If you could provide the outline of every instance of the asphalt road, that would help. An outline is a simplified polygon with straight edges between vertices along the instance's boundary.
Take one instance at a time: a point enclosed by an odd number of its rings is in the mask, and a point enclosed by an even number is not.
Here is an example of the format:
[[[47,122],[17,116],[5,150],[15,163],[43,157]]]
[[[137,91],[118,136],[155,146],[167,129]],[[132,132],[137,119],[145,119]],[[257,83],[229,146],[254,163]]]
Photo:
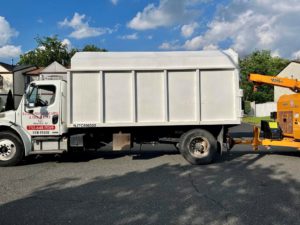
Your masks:
[[[224,153],[223,157],[214,164],[203,166],[191,166],[172,148],[164,146],[158,148],[167,150],[155,152],[147,151],[141,155],[134,154],[130,155],[123,154],[93,153],[71,157],[44,157],[37,159],[32,159],[20,166],[9,168],[0,168],[0,225],[19,224],[113,224],[206,224],[252,224],[299,224],[300,218],[300,152],[293,150],[277,149],[270,151],[263,150],[259,153],[252,152],[251,147],[239,145],[235,147],[230,154]],[[248,126],[232,129],[235,135],[243,134],[250,130]],[[147,146],[148,150],[153,147]]]

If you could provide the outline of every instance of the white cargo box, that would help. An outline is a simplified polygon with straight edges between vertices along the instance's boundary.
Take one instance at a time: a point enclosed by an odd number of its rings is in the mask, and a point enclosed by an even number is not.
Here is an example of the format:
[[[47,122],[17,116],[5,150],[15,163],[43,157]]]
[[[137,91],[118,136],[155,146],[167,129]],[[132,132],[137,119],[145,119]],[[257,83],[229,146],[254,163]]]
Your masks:
[[[148,126],[175,125],[206,125],[239,124],[241,120],[241,93],[239,86],[238,58],[236,52],[229,51],[165,52],[84,52],[76,53],[72,59],[68,79],[68,114],[68,127],[74,127]]]

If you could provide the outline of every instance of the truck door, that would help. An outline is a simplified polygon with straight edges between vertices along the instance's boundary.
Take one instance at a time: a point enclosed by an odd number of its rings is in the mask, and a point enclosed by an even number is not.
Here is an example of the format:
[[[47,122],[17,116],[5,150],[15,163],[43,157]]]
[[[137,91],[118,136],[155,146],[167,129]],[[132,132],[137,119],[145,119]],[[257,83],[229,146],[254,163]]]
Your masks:
[[[55,84],[31,84],[28,91],[26,95],[25,103],[22,118],[22,124],[23,128],[29,132],[33,136],[56,136],[60,134],[60,95],[60,87],[59,83]]]

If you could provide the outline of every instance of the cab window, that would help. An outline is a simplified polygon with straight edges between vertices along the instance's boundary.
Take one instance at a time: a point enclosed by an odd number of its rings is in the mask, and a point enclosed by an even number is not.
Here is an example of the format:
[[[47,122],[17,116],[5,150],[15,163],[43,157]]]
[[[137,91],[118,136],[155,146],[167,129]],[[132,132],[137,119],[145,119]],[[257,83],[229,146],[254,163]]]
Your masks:
[[[42,85],[38,86],[34,86],[30,87],[29,92],[29,96],[28,94],[27,100],[29,104],[34,104],[35,107],[39,107],[48,106],[54,103],[56,90],[55,86],[51,85]]]

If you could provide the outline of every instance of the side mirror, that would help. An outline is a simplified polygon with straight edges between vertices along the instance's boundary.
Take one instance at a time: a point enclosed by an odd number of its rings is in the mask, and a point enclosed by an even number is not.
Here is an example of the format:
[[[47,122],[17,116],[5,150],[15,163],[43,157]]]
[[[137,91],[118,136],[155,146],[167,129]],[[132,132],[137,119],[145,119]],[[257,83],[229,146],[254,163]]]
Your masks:
[[[33,110],[29,108],[34,108],[35,106],[35,104],[34,103],[30,103],[26,100],[23,102],[25,103],[24,106],[24,111],[28,113],[33,113]],[[31,110],[28,110],[29,109]]]
[[[29,100],[25,98],[27,97],[25,96],[24,104],[25,108],[34,108],[35,107],[35,103],[27,101]]]

